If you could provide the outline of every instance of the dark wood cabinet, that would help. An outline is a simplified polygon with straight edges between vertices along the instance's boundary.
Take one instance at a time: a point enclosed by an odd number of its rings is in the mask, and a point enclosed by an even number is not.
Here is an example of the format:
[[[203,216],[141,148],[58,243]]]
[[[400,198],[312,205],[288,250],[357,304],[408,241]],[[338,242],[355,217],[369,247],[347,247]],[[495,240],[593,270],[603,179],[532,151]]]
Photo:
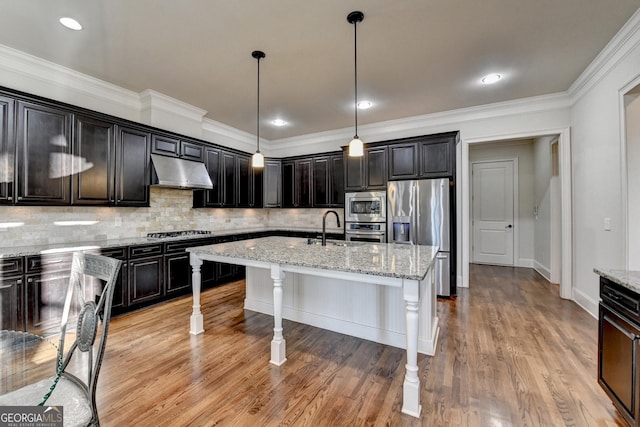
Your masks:
[[[301,208],[313,206],[312,177],[312,158],[297,158],[299,159],[283,161],[282,165],[283,171],[283,207],[288,208]]]
[[[72,200],[72,204],[77,205],[81,204],[92,205],[107,205],[115,202],[115,161],[116,157],[115,150],[115,124],[90,117],[78,115],[75,118],[73,145],[74,166]]]
[[[453,177],[455,173],[454,167],[456,138],[448,137],[440,137],[438,138],[431,138],[420,142],[420,177],[425,178]]]
[[[411,143],[391,145],[388,147],[389,161],[389,180],[408,179],[414,179],[419,176],[418,163],[419,158],[418,151],[419,150],[418,143],[415,142]]]
[[[0,204],[12,203],[14,198],[14,184],[15,178],[14,174],[15,156],[14,121],[14,101],[8,97],[0,96]]]
[[[263,206],[263,196],[262,189],[263,169],[256,169],[251,166],[251,156],[238,154],[237,157],[237,171],[236,173],[238,185],[237,196],[237,207],[245,207],[250,208]]]
[[[317,157],[312,158],[313,164],[313,207],[337,207],[344,206],[344,165],[342,153],[335,154]]]
[[[128,278],[128,261],[127,263],[128,253],[126,247],[122,247],[118,248],[110,248],[101,250],[101,255],[117,259],[122,261],[121,267],[114,287],[114,292],[112,302],[112,310],[113,314],[118,314],[124,311],[125,308],[129,306],[128,299],[129,295]]]
[[[118,125],[116,135],[116,151],[117,159],[115,163],[116,171],[116,181],[115,204],[121,206],[144,207],[149,205],[150,163],[150,133],[141,128]]]
[[[152,138],[151,153],[172,157],[177,157],[195,161],[202,162],[204,158],[204,146],[198,142],[180,138],[176,136],[165,134],[153,133]]]
[[[23,257],[0,259],[0,329],[11,330],[23,330],[24,328],[22,312],[23,300]]]
[[[71,140],[72,118],[73,114],[65,109],[23,101],[18,101],[17,106],[17,124],[16,137],[18,164],[17,204],[46,205],[62,205],[69,204],[71,200],[71,188],[70,183],[72,160],[72,145]]]
[[[129,304],[134,305],[154,300],[161,299],[165,294],[163,269],[164,265],[162,255],[163,251],[162,244],[154,244],[152,245],[135,246],[129,248]]]
[[[221,205],[221,175],[220,171],[221,153],[221,149],[206,146],[204,156],[204,162],[213,186],[212,190],[207,190],[194,192],[194,206],[199,207],[217,207]]]
[[[387,178],[387,146],[379,146],[365,147],[363,157],[349,157],[346,150],[344,152],[344,157],[346,160],[345,175],[345,191],[386,190]]]
[[[263,207],[267,208],[282,207],[282,164],[281,160],[271,159],[265,159],[265,164],[262,175],[263,185]]]
[[[600,290],[598,348],[598,382],[611,399],[614,405],[629,425],[640,426],[640,295],[601,276],[600,281]]]
[[[237,157],[234,153],[223,151],[221,157],[221,168],[222,184],[221,205],[224,207],[235,207],[237,202],[237,184],[236,167]]]

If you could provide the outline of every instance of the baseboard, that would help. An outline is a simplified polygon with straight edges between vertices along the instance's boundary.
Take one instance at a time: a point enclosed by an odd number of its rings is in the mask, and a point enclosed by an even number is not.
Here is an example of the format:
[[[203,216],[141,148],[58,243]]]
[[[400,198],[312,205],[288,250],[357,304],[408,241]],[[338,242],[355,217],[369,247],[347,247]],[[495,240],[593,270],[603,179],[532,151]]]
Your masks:
[[[534,268],[534,261],[531,259],[519,258],[517,261],[516,267]]]
[[[578,289],[574,288],[573,287],[572,292],[573,301],[594,317],[596,319],[598,319],[598,301],[595,301],[590,297]]]
[[[534,261],[534,266],[532,267],[548,281],[551,282],[551,273],[549,269],[537,261]]]

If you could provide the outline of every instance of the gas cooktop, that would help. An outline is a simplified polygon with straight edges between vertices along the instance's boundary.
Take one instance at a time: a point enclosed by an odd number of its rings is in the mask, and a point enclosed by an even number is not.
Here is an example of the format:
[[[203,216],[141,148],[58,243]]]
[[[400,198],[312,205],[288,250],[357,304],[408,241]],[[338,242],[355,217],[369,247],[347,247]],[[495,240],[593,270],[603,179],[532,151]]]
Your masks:
[[[213,232],[206,230],[185,230],[183,231],[176,231],[162,232],[148,233],[146,237],[150,239],[158,239],[176,237],[190,236],[205,235],[209,235]]]

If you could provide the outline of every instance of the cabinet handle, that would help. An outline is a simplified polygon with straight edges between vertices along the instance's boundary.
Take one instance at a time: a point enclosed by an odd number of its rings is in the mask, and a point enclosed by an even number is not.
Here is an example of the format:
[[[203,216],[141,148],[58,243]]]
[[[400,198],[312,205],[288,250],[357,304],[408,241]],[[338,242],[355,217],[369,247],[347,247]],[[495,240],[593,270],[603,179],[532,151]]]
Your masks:
[[[9,196],[8,199],[10,201],[14,200],[13,199],[13,197]]]
[[[623,299],[623,297],[619,295],[615,294],[608,293],[605,295],[611,299],[617,301],[619,301]]]

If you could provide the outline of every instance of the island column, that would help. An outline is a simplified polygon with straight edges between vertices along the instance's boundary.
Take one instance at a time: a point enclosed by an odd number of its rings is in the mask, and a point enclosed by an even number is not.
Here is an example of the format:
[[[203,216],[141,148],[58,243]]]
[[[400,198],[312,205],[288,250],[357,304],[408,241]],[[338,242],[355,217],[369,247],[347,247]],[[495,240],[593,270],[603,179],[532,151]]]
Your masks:
[[[192,314],[190,318],[190,333],[194,335],[200,334],[204,332],[203,323],[203,316],[200,309],[201,277],[201,268],[203,261],[194,253],[190,253],[190,264],[192,268],[192,291],[193,299]]]
[[[403,288],[403,296],[406,306],[406,341],[407,362],[405,366],[406,371],[403,386],[403,402],[401,412],[415,417],[419,417],[421,412],[420,397],[420,383],[418,375],[417,355],[419,322],[419,304],[420,300],[419,285],[418,281],[405,279],[402,284]]]
[[[275,265],[271,265],[271,277],[273,281],[274,319],[274,336],[271,345],[271,358],[270,363],[279,366],[283,364],[286,360],[286,343],[283,337],[282,318],[282,307],[283,299],[282,282],[284,278],[284,273],[279,265],[273,264]]]

